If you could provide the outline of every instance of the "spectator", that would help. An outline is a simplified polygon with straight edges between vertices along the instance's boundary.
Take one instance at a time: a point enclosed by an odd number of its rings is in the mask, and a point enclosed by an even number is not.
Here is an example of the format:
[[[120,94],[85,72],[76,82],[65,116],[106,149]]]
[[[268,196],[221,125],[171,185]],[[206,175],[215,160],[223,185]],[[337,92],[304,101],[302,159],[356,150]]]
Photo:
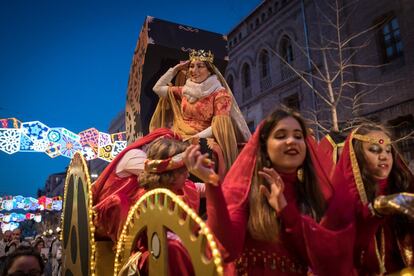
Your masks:
[[[16,250],[16,248],[20,245],[21,241],[21,231],[19,228],[15,228],[12,233],[11,240],[6,247],[5,251],[7,256],[8,255],[12,253],[12,252]]]
[[[6,276],[19,275],[42,276],[44,268],[44,264],[42,259],[40,255],[34,248],[26,246],[20,246],[20,247],[8,255],[1,275]]]
[[[0,257],[6,256],[5,255],[5,251],[6,247],[11,240],[11,238],[12,232],[10,230],[6,230],[3,235],[3,239],[0,240]]]

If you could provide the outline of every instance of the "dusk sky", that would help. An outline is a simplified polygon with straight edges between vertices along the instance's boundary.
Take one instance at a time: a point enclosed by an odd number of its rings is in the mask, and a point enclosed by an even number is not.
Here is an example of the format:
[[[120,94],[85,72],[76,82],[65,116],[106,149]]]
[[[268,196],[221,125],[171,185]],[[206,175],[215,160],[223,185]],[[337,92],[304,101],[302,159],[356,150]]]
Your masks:
[[[0,0],[0,118],[15,117],[22,122],[39,120],[50,127],[63,127],[76,133],[89,128],[94,127],[103,132],[107,132],[111,121],[125,106],[127,85],[132,58],[140,30],[146,16],[150,16],[218,33],[227,34],[237,23],[251,12],[261,1],[257,0],[164,1],[156,0],[149,1],[67,0]],[[48,175],[64,171],[71,160],[65,157],[51,158],[44,153],[17,153],[10,155],[0,151],[0,195],[11,195],[36,196],[37,188],[43,188]]]

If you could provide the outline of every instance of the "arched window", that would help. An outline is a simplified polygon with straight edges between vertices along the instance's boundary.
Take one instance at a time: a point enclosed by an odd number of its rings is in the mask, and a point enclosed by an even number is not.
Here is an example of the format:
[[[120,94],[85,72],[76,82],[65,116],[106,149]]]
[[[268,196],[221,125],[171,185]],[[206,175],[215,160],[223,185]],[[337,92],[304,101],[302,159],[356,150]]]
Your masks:
[[[243,102],[247,101],[252,98],[251,87],[251,77],[250,66],[246,63],[245,63],[242,68],[241,75],[242,73],[242,100]]]
[[[269,58],[268,52],[265,50],[263,50],[260,55],[259,59],[260,71],[260,76],[262,79],[266,78],[269,74],[270,69]]]
[[[243,88],[249,88],[251,85],[250,67],[247,63],[243,65],[242,72],[242,82]]]
[[[284,36],[283,36],[280,42],[280,56],[281,56],[283,60],[281,62],[281,76],[282,80],[288,79],[292,77],[294,75],[293,72],[286,63],[293,65],[294,57],[293,49],[291,39],[286,35]]]
[[[286,61],[291,65],[294,59],[293,49],[292,45],[291,40],[286,34],[282,39],[280,43],[280,51],[281,55],[284,59]]]

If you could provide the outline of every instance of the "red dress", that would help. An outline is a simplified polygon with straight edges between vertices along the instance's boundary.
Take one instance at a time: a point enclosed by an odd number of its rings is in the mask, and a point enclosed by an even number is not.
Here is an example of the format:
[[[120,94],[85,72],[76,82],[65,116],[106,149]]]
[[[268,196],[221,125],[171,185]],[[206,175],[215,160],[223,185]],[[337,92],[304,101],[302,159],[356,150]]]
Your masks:
[[[308,216],[301,214],[296,203],[296,193],[294,189],[294,185],[302,185],[297,181],[297,175],[281,174],[285,184],[284,194],[288,204],[279,215],[282,225],[278,242],[266,242],[253,239],[247,231],[247,225],[249,213],[248,200],[249,191],[256,160],[256,153],[259,147],[259,128],[240,154],[220,187],[207,186],[206,194],[207,198],[208,224],[223,248],[222,253],[227,264],[227,274],[254,275],[306,275],[309,270],[318,275],[349,275],[351,268],[352,260],[349,249],[341,251],[341,247],[347,248],[352,242],[345,238],[353,236],[346,233],[354,230],[351,228],[336,232],[325,229]],[[328,185],[327,178],[321,169],[315,154],[314,142],[307,141],[308,151],[311,156],[320,184]],[[325,186],[320,188],[327,199],[329,196],[329,187]],[[235,265],[230,264],[235,260]]]
[[[224,88],[220,90],[213,92],[207,96],[199,99],[195,103],[190,103],[187,98],[188,97],[183,97],[183,87],[171,87],[172,92],[177,99],[181,101],[181,112],[184,122],[198,132],[202,131],[207,128],[211,126],[212,122],[214,116],[223,115],[230,116],[231,104],[231,96]]]
[[[358,272],[358,275],[371,275],[380,273],[380,264],[383,263],[388,274],[397,271],[409,265],[414,266],[413,259],[406,258],[404,252],[403,247],[407,250],[413,252],[414,244],[414,224],[406,224],[411,229],[405,229],[408,234],[404,239],[398,238],[395,232],[400,229],[394,224],[392,216],[388,216],[381,218],[374,216],[368,207],[368,201],[361,198],[366,198],[365,189],[361,180],[355,176],[355,173],[359,174],[359,167],[356,161],[351,158],[355,154],[353,150],[350,146],[352,142],[352,133],[346,141],[344,149],[339,161],[333,178],[333,182],[335,190],[334,196],[326,215],[325,225],[331,229],[338,229],[354,224],[356,228],[353,252],[354,265]],[[378,181],[376,196],[387,194],[392,184],[387,179]],[[401,162],[398,157],[395,163]],[[357,173],[355,168],[358,168]]]
[[[116,166],[125,154],[132,149],[138,149],[160,137],[168,136],[179,139],[171,130],[164,128],[160,128],[141,138],[136,141],[121,152],[116,157],[105,169],[92,186],[93,206],[95,213],[94,223],[96,228],[96,238],[101,239],[109,238],[116,242],[121,231],[131,205],[137,201],[145,191],[139,184],[136,175],[131,175],[127,177],[119,177],[116,173]],[[112,218],[120,218],[116,220]]]

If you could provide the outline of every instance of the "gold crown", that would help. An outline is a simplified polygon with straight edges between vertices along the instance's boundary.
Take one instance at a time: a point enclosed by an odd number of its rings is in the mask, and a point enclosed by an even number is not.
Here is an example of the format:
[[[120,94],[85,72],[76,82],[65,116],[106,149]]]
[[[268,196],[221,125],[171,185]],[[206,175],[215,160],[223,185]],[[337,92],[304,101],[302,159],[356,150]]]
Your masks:
[[[206,61],[213,64],[214,56],[211,52],[212,51],[198,50],[191,50],[189,54],[189,57],[190,61],[198,60],[201,61]]]
[[[380,144],[389,145],[392,143],[390,139],[388,138],[383,139],[381,138],[374,137],[367,135],[354,134],[353,137],[354,138],[361,141],[366,142],[373,144]]]

